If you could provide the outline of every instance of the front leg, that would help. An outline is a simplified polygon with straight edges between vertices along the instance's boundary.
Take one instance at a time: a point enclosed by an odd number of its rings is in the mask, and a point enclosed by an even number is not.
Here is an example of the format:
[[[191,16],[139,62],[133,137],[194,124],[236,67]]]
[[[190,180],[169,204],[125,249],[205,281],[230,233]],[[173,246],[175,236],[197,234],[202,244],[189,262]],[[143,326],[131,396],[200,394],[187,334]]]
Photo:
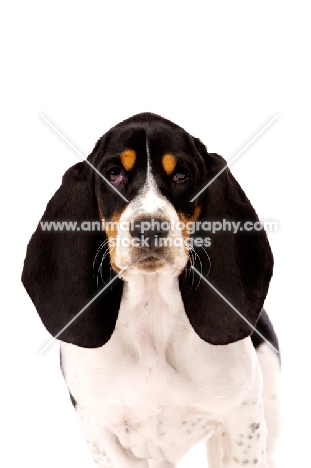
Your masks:
[[[106,430],[102,432],[102,439],[101,441],[102,445],[105,449],[100,450],[97,444],[89,443],[90,448],[93,453],[93,457],[99,468],[175,468],[175,465],[169,462],[164,461],[160,463],[145,459],[145,460],[136,458],[131,452],[123,448],[116,437],[109,431]]]
[[[135,457],[133,453],[122,446],[117,436],[107,427],[102,424],[101,419],[97,414],[90,410],[86,410],[83,406],[77,403],[75,408],[82,432],[87,442],[90,451],[94,460],[99,468],[149,468],[148,460]]]
[[[122,447],[117,437],[108,429],[103,429],[96,434],[101,436],[99,437],[95,437],[87,441],[95,462],[96,462],[99,468],[149,468],[148,460],[136,458],[130,451]]]
[[[266,457],[266,438],[267,434],[261,397],[256,397],[252,396],[246,398],[240,406],[230,413],[224,422],[224,426],[225,430],[218,434],[220,440],[228,440],[222,444],[223,449],[223,468],[237,468],[241,466],[259,468],[268,468]]]
[[[86,439],[94,460],[99,468],[175,468],[174,464],[165,461],[157,462],[143,458],[136,457],[132,451],[124,447],[120,442],[119,438],[108,427],[104,427],[97,419],[96,415],[92,414],[92,412],[84,411],[83,407],[78,404],[76,406],[77,415],[80,421],[82,431]],[[127,427],[122,428],[127,432]]]

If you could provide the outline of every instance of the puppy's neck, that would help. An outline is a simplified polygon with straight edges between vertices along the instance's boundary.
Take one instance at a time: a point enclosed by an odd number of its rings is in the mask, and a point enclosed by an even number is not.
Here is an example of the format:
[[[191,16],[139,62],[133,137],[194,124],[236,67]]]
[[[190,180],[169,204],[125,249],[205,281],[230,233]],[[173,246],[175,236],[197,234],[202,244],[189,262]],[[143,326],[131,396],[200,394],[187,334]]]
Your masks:
[[[180,293],[178,283],[178,277],[171,275],[165,271],[159,271],[151,274],[142,272],[131,275],[127,275],[125,279],[123,298],[129,302],[128,304],[130,307],[139,304],[149,302],[153,308],[154,304],[150,302],[158,303],[162,302],[165,304],[173,306],[174,300]],[[148,298],[152,298],[153,300],[148,301]]]
[[[141,356],[152,351],[158,355],[164,354],[176,330],[178,323],[183,322],[186,318],[178,284],[178,277],[169,276],[163,272],[158,272],[153,274],[147,274],[143,273],[127,276],[124,286],[123,294],[117,324],[117,329],[121,330],[126,339],[131,341],[133,345],[138,351]]]

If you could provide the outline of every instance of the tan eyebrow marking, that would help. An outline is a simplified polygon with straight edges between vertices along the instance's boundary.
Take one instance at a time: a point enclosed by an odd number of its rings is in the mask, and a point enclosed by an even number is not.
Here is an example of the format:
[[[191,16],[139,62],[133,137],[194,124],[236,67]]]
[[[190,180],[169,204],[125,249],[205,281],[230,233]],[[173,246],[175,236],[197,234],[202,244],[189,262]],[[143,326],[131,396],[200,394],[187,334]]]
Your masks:
[[[175,168],[177,164],[177,161],[174,155],[169,153],[165,154],[164,154],[162,158],[162,165],[167,175],[171,175]]]
[[[136,159],[136,152],[132,149],[125,149],[120,155],[121,162],[125,169],[126,170],[128,171],[132,169],[135,163]]]

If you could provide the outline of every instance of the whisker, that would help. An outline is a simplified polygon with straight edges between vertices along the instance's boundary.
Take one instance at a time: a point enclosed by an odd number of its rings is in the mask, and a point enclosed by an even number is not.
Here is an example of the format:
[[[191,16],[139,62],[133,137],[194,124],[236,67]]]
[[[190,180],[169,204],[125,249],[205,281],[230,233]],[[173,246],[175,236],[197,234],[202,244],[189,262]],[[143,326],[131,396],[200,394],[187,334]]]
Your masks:
[[[108,241],[108,239],[107,239],[101,243],[96,252],[95,257],[93,263],[93,276],[95,276],[95,264],[98,263],[97,258],[98,255],[100,251],[104,248]],[[98,270],[97,273],[98,275]]]
[[[202,263],[201,259],[198,253],[193,249],[193,251],[196,256],[197,257],[200,264],[201,273],[201,275],[203,270]],[[199,287],[201,281],[201,277],[200,276],[199,282],[196,287],[195,290]]]
[[[206,255],[209,261],[209,269],[207,273],[206,275],[205,273],[205,277],[207,277],[209,274],[211,270],[211,266],[212,266],[211,260],[209,255],[203,246],[201,246],[202,249]]]
[[[192,272],[194,271],[192,267],[194,267],[195,261],[195,257],[196,255],[199,259],[200,263],[201,263],[200,259],[197,253],[193,247],[189,247],[189,250],[191,258],[190,260]],[[192,279],[191,288],[193,288],[194,284],[194,275],[192,275]],[[195,289],[199,286],[200,282],[199,283]],[[201,266],[202,268],[202,263]]]
[[[189,269],[189,273],[190,275],[192,271],[193,273],[193,268],[192,268],[194,265],[193,257],[192,252],[190,247],[189,252],[189,260],[190,264],[187,268],[187,273]],[[188,266],[188,263],[187,264]],[[188,274],[187,275],[188,277]]]
[[[195,262],[195,258],[196,252],[192,247],[191,256],[192,254],[192,266],[194,266]],[[194,283],[194,275],[192,277],[191,288],[192,290]],[[192,269],[191,267],[193,273],[194,270],[193,267]]]
[[[194,249],[190,248],[189,251],[190,270],[192,270],[192,277],[191,288],[193,287],[194,279],[193,271],[194,271],[192,267],[194,267],[194,263],[193,250]]]
[[[100,277],[103,284],[105,284],[104,279],[103,281],[102,271],[102,267],[104,259],[106,258],[109,253],[109,248],[107,248],[103,253],[102,257],[97,273],[97,287],[98,285],[98,277],[100,273]]]

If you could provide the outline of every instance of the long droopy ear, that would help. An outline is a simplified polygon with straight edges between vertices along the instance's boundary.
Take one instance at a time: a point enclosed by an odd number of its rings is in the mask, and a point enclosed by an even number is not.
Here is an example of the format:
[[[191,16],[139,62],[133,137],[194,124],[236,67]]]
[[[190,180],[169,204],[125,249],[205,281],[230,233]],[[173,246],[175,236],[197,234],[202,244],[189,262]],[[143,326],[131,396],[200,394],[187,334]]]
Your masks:
[[[213,233],[202,229],[196,232],[194,236],[203,238],[210,237],[211,245],[204,250],[200,247],[195,247],[196,254],[191,257],[201,259],[195,262],[196,267],[218,292],[202,279],[194,284],[191,276],[180,275],[180,288],[187,316],[196,333],[205,341],[215,345],[223,345],[240,340],[250,335],[253,330],[228,304],[225,299],[231,303],[251,324],[255,326],[262,308],[272,274],[273,266],[273,258],[265,231],[254,229],[250,231],[246,230],[244,223],[249,222],[246,226],[247,230],[254,223],[258,221],[257,215],[248,199],[227,167],[207,188],[197,200],[202,209],[199,221],[218,222],[223,225],[225,220],[229,222],[240,222],[239,230],[234,234],[232,226],[230,231],[227,223],[226,229]],[[198,140],[194,138],[194,150],[198,151],[204,161],[210,182],[225,166],[226,162],[220,155],[208,153],[204,145]],[[204,225],[209,229],[209,224]]]
[[[95,273],[93,265],[98,248],[103,245],[100,255],[104,252],[106,236],[103,231],[96,232],[89,230],[92,221],[100,221],[98,204],[94,191],[94,174],[91,168],[84,162],[71,167],[64,175],[62,185],[49,202],[40,223],[29,243],[22,276],[22,280],[26,289],[37,309],[43,323],[49,332],[55,336],[89,303],[104,286],[103,282],[97,286],[97,267]],[[114,329],[119,309],[123,286],[121,280],[116,279],[83,313],[60,334],[59,339],[82,347],[93,348],[101,346],[108,341]],[[76,230],[55,230],[41,227],[50,222],[77,222]],[[112,279],[108,255],[103,261],[101,267],[101,276],[106,284]]]

